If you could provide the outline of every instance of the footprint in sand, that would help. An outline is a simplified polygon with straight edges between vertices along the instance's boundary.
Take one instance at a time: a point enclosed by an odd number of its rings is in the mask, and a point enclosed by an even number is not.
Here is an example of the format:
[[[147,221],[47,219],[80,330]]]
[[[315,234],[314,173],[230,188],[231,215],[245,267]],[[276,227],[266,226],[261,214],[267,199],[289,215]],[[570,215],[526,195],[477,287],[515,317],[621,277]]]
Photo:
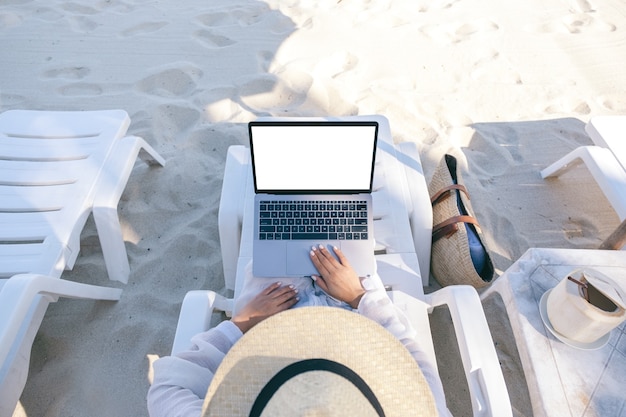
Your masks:
[[[417,2],[418,12],[426,12],[436,10],[441,10],[448,9],[454,6],[454,4],[459,2],[460,0],[436,0],[432,1],[421,1]]]
[[[82,79],[86,77],[92,71],[87,67],[69,67],[65,68],[59,68],[51,69],[46,71],[42,74],[43,78],[51,78],[74,79]]]
[[[85,33],[91,32],[98,27],[98,23],[87,16],[96,16],[100,11],[90,6],[87,6],[72,2],[67,2],[60,5],[60,9],[66,12],[62,15],[68,22],[70,27],[76,32]]]
[[[41,20],[51,22],[59,20],[63,18],[64,14],[52,8],[46,7],[42,7],[37,9],[34,13],[34,17]]]
[[[129,28],[121,32],[121,35],[125,37],[129,37],[158,31],[169,23],[161,21],[159,22],[146,22]]]
[[[513,69],[513,65],[500,55],[499,51],[493,50],[488,50],[481,53],[472,66],[470,72],[470,77],[475,80],[483,80],[491,83],[514,84],[521,84],[522,82],[521,75]]]
[[[4,107],[6,107],[19,105],[26,102],[26,98],[24,96],[11,94],[0,94],[0,107],[6,106]]]
[[[472,169],[484,178],[500,177],[510,175],[511,165],[524,161],[524,156],[520,153],[523,146],[519,143],[520,134],[514,125],[493,123],[476,123],[469,126],[475,130],[467,147],[473,150],[472,164]]]
[[[17,26],[22,23],[23,17],[16,13],[8,12],[2,12],[0,15],[0,28],[6,29]]]
[[[495,231],[506,231],[507,234],[511,236],[515,236],[515,239],[511,239],[509,249],[510,253],[517,253],[522,254],[531,245],[527,236],[528,230],[521,230],[517,223],[513,222],[507,218],[507,213],[511,212],[514,216],[513,208],[508,202],[504,201],[504,202],[498,197],[496,198],[500,201],[492,205],[486,204],[482,206],[485,212],[484,219],[496,219],[489,222],[497,224],[491,229]],[[518,210],[523,210],[523,207],[517,207]],[[529,232],[533,233],[534,231]]]
[[[561,20],[562,24],[570,33],[574,34],[583,33],[588,31],[597,32],[612,32],[616,30],[616,26],[612,24],[587,14],[573,14],[566,16]]]
[[[203,73],[200,69],[190,66],[183,68],[172,68],[163,70],[160,72],[149,76],[139,81],[136,85],[136,89],[146,94],[151,95],[165,97],[182,97],[190,95],[196,90],[197,84],[197,80],[202,77]]]
[[[191,128],[200,118],[201,114],[199,110],[194,107],[169,104],[165,104],[157,107],[155,111],[155,125],[158,126],[159,131],[165,133],[180,132]]]
[[[65,96],[82,96],[86,97],[93,96],[98,96],[102,95],[103,91],[101,87],[97,84],[85,83],[75,83],[63,86],[58,89],[60,95]]]
[[[61,5],[61,9],[73,14],[86,15],[96,15],[100,11],[90,6],[87,6],[72,2],[68,2]]]
[[[204,26],[210,27],[229,26],[235,25],[244,26],[250,26],[260,21],[264,13],[270,9],[266,6],[254,8],[236,8],[233,10],[226,12],[214,12],[201,15],[196,18],[197,21]]]
[[[100,11],[90,6],[87,6],[71,2],[61,4],[60,8],[66,12],[65,17],[69,23],[70,27],[75,31],[81,33],[89,33],[95,30],[99,25],[96,21],[87,16],[96,16]]]
[[[89,33],[95,30],[99,25],[97,22],[89,18],[82,16],[69,16],[68,19],[71,28],[77,32],[84,33]]]
[[[260,21],[264,13],[270,9],[266,6],[261,7],[243,8],[236,8],[231,11],[225,12],[218,12],[208,13],[201,15],[196,18],[202,25],[210,27],[227,26],[237,25],[242,26],[250,26]]]
[[[295,70],[291,70],[273,75],[265,75],[251,80],[240,86],[239,95],[243,103],[251,109],[259,111],[268,111],[277,109],[284,111],[296,108],[306,101],[308,93],[313,83],[313,79],[309,74]]]
[[[575,12],[551,21],[542,23],[537,26],[526,27],[528,31],[539,33],[560,33],[579,34],[588,32],[592,33],[613,32],[617,29],[615,25],[604,19],[590,13],[581,13]]]
[[[274,62],[275,54],[273,51],[267,50],[263,50],[265,51],[259,51],[257,54],[257,60],[259,64],[260,69],[264,72],[269,72],[269,69],[273,62]]]
[[[215,12],[201,15],[196,17],[195,20],[199,22],[201,25],[209,27],[229,26],[239,23],[232,17],[231,13],[225,12]]]
[[[214,32],[207,30],[197,30],[191,35],[202,44],[210,48],[222,48],[230,46],[236,43],[236,41],[226,36],[218,34]]]
[[[615,93],[617,94],[603,96],[598,98],[598,100],[604,108],[609,110],[618,112],[622,113],[626,113],[626,99],[623,94],[619,93]]]
[[[477,21],[463,24],[457,27],[454,33],[457,37],[457,41],[461,41],[474,35],[486,32],[491,32],[499,30],[499,26],[493,22],[489,20],[479,20]]]
[[[560,99],[560,100],[548,106],[543,109],[544,112],[550,114],[569,114],[588,115],[591,113],[591,109],[590,105],[586,102],[581,102],[576,100]]]
[[[279,34],[291,31],[293,30],[293,22],[287,17],[279,13],[271,13],[268,5],[260,5],[256,7],[236,8],[226,12],[213,12],[200,15],[195,20],[202,26],[206,28],[223,28],[236,26],[241,27],[246,27],[254,25],[263,25],[269,32]]]
[[[591,239],[598,235],[598,230],[592,223],[585,219],[581,218],[570,218],[562,224],[562,228],[565,235],[566,239],[574,243],[579,242],[582,244],[587,243]]]
[[[101,0],[94,4],[100,11],[114,11],[118,13],[129,13],[135,10],[135,6],[130,4],[123,1],[109,0]]]
[[[500,27],[495,23],[487,19],[483,19],[467,23],[459,22],[448,24],[433,24],[424,26],[419,30],[426,36],[438,42],[446,44],[453,44],[469,40],[483,33],[497,31]]]

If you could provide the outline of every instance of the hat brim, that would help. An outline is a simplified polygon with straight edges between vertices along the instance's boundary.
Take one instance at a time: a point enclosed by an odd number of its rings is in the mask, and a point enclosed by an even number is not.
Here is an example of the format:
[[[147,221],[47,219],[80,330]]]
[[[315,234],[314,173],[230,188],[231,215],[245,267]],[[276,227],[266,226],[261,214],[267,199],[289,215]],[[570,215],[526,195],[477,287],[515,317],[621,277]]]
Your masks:
[[[282,312],[265,320],[246,333],[227,354],[217,371],[207,392],[204,407],[204,415],[225,417],[236,416],[248,416],[254,402],[268,381],[287,366],[299,361],[316,358],[325,359],[344,365],[359,375],[375,395],[386,416],[437,416],[435,403],[429,386],[417,364],[406,348],[388,331],[373,321],[353,312],[337,308],[325,307],[303,307]]]

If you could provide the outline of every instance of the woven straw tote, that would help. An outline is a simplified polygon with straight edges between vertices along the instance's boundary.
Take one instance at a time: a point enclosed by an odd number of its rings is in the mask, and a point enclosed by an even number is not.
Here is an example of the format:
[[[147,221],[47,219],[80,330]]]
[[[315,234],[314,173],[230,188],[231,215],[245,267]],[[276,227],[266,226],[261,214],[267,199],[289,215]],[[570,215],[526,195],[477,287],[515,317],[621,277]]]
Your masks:
[[[470,199],[457,168],[457,162],[454,156],[446,154],[435,171],[428,188],[433,206],[433,233],[431,257],[431,269],[433,276],[442,286],[464,284],[471,285],[478,289],[491,283],[494,273],[494,267],[484,242],[480,227],[475,217],[470,203]],[[478,238],[480,245],[475,247],[474,253],[480,252],[483,266],[479,272],[474,265],[470,251],[470,239],[467,228]]]

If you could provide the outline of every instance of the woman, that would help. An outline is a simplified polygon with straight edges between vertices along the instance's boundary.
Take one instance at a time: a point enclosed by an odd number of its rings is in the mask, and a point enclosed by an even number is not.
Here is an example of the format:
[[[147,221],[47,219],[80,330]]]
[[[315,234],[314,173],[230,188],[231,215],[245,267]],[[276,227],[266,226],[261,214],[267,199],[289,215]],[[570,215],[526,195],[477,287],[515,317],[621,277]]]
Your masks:
[[[232,319],[192,338],[192,347],[187,351],[182,352],[173,357],[164,357],[154,363],[154,380],[148,394],[148,409],[152,417],[200,416],[206,392],[219,365],[228,351],[246,331],[266,318],[295,306],[324,305],[353,309],[384,327],[404,345],[418,364],[430,387],[440,416],[451,416],[446,406],[442,385],[434,364],[429,361],[420,340],[404,315],[391,302],[378,276],[362,278],[358,277],[339,248],[333,248],[334,255],[321,245],[311,249],[310,256],[319,274],[311,278],[287,279],[288,283],[275,282],[259,291],[255,288],[266,285],[267,279],[248,276],[244,292],[238,301],[244,306],[235,309]],[[248,296],[254,290],[256,295]]]

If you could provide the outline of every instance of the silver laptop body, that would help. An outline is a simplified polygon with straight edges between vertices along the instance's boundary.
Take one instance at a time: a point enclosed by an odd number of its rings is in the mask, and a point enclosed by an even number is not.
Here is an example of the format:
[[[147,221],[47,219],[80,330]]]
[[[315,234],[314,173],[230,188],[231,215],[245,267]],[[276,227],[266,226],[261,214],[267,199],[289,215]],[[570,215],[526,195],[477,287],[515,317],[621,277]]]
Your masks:
[[[378,128],[377,121],[257,121],[248,123],[255,190],[253,257],[253,275],[260,277],[287,277],[310,276],[318,273],[308,256],[312,246],[322,244],[331,250],[334,245],[341,249],[359,276],[371,275],[375,272],[373,215],[371,195]]]

